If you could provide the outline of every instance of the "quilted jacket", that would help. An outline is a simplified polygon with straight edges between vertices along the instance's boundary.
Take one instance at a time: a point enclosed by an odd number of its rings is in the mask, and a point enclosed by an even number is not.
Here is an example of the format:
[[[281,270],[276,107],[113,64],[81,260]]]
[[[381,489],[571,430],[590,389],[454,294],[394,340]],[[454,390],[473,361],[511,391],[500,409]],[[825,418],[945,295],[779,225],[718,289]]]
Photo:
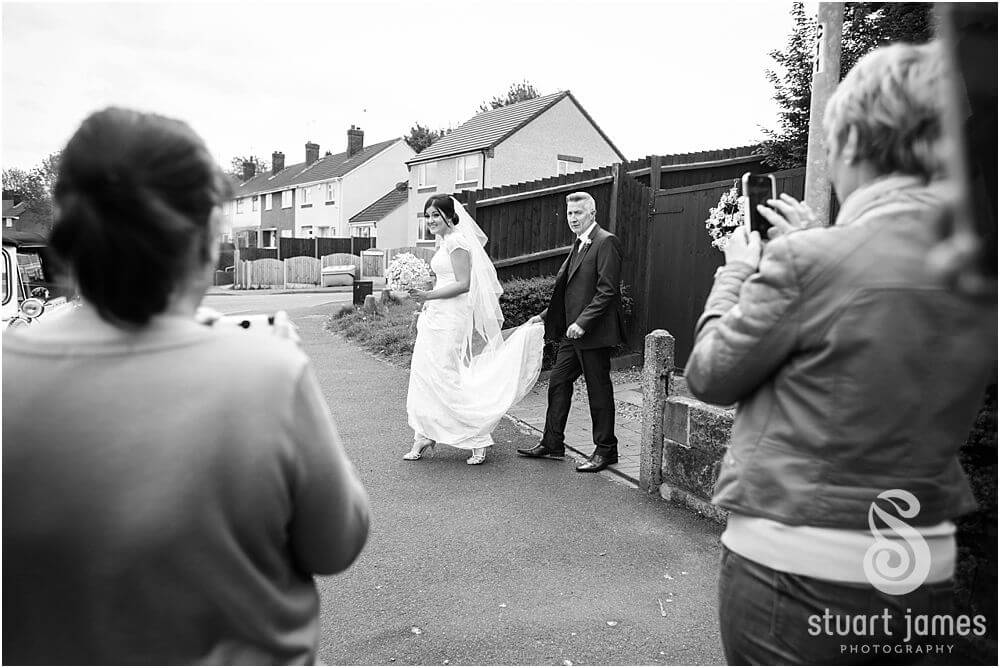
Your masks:
[[[921,509],[910,525],[932,525],[976,508],[957,454],[971,427],[996,360],[996,306],[974,302],[947,289],[929,270],[925,258],[937,239],[935,226],[942,209],[937,187],[908,176],[889,176],[855,191],[845,201],[834,226],[796,232],[767,243],[758,269],[736,262],[720,269],[697,328],[696,342],[684,373],[694,395],[713,404],[738,403],[731,441],[716,484],[714,503],[742,514],[770,518],[787,524],[866,529],[869,506],[880,492],[901,488],[916,495]]]

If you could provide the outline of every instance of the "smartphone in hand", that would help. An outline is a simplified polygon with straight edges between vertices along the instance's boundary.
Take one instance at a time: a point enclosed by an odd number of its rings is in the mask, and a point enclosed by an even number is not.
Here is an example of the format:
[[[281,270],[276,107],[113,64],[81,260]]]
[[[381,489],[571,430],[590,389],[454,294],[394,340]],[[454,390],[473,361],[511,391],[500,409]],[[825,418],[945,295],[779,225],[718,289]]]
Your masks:
[[[757,204],[765,206],[768,199],[777,199],[776,182],[772,174],[753,174],[747,171],[742,178],[742,190],[746,209],[744,213],[744,221],[748,232],[755,231],[759,232],[761,239],[765,241],[768,239],[767,232],[771,225],[757,210]]]

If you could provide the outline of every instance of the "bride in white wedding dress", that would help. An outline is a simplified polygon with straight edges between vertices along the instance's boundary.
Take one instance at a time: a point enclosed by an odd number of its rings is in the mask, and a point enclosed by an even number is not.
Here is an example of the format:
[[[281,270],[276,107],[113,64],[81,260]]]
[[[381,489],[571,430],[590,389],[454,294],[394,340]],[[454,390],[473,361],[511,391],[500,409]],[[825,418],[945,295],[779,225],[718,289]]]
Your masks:
[[[440,444],[471,451],[467,464],[482,464],[486,459],[486,448],[493,444],[491,433],[506,411],[525,396],[537,379],[541,368],[544,326],[539,323],[522,325],[508,335],[501,332],[503,318],[498,299],[502,292],[495,269],[483,247],[488,239],[458,201],[448,195],[434,195],[424,205],[427,228],[438,237],[438,248],[430,263],[436,279],[433,290],[410,290],[411,297],[424,305],[417,321],[417,335],[412,357],[407,402],[408,423],[414,430],[413,446],[403,459],[420,460],[426,450]]]

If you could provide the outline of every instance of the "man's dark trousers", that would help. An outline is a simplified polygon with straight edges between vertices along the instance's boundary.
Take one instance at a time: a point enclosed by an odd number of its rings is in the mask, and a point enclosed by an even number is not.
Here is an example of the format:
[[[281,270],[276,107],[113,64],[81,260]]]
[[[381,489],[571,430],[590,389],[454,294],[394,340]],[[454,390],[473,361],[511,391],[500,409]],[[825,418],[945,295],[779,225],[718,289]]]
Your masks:
[[[563,451],[565,447],[565,429],[572,400],[574,383],[582,373],[585,379],[593,429],[593,440],[596,446],[594,454],[610,457],[618,457],[617,440],[614,434],[615,418],[613,388],[610,375],[610,363],[613,347],[579,349],[565,335],[560,341],[555,362],[549,379],[548,406],[542,444],[550,450]]]

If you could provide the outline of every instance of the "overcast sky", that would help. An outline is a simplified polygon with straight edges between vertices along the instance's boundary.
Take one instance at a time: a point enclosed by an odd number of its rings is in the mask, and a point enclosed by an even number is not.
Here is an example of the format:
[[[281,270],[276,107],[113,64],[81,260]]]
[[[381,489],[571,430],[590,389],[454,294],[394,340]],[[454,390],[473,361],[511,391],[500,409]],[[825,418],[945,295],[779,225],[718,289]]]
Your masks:
[[[202,135],[221,164],[250,152],[269,158],[272,151],[283,150],[289,162],[302,161],[305,141],[319,142],[322,152],[346,150],[346,129],[353,123],[364,128],[366,144],[404,135],[416,121],[434,128],[457,126],[475,114],[479,104],[526,78],[543,94],[569,89],[627,158],[745,145],[761,139],[760,125],[774,127],[777,112],[764,70],[773,64],[767,52],[783,46],[791,27],[790,2],[592,2],[583,0],[532,2],[414,2],[371,0],[366,2],[278,3],[95,3],[3,2],[2,11],[2,166],[28,168],[62,147],[86,114],[112,104],[154,111],[186,120]]]

